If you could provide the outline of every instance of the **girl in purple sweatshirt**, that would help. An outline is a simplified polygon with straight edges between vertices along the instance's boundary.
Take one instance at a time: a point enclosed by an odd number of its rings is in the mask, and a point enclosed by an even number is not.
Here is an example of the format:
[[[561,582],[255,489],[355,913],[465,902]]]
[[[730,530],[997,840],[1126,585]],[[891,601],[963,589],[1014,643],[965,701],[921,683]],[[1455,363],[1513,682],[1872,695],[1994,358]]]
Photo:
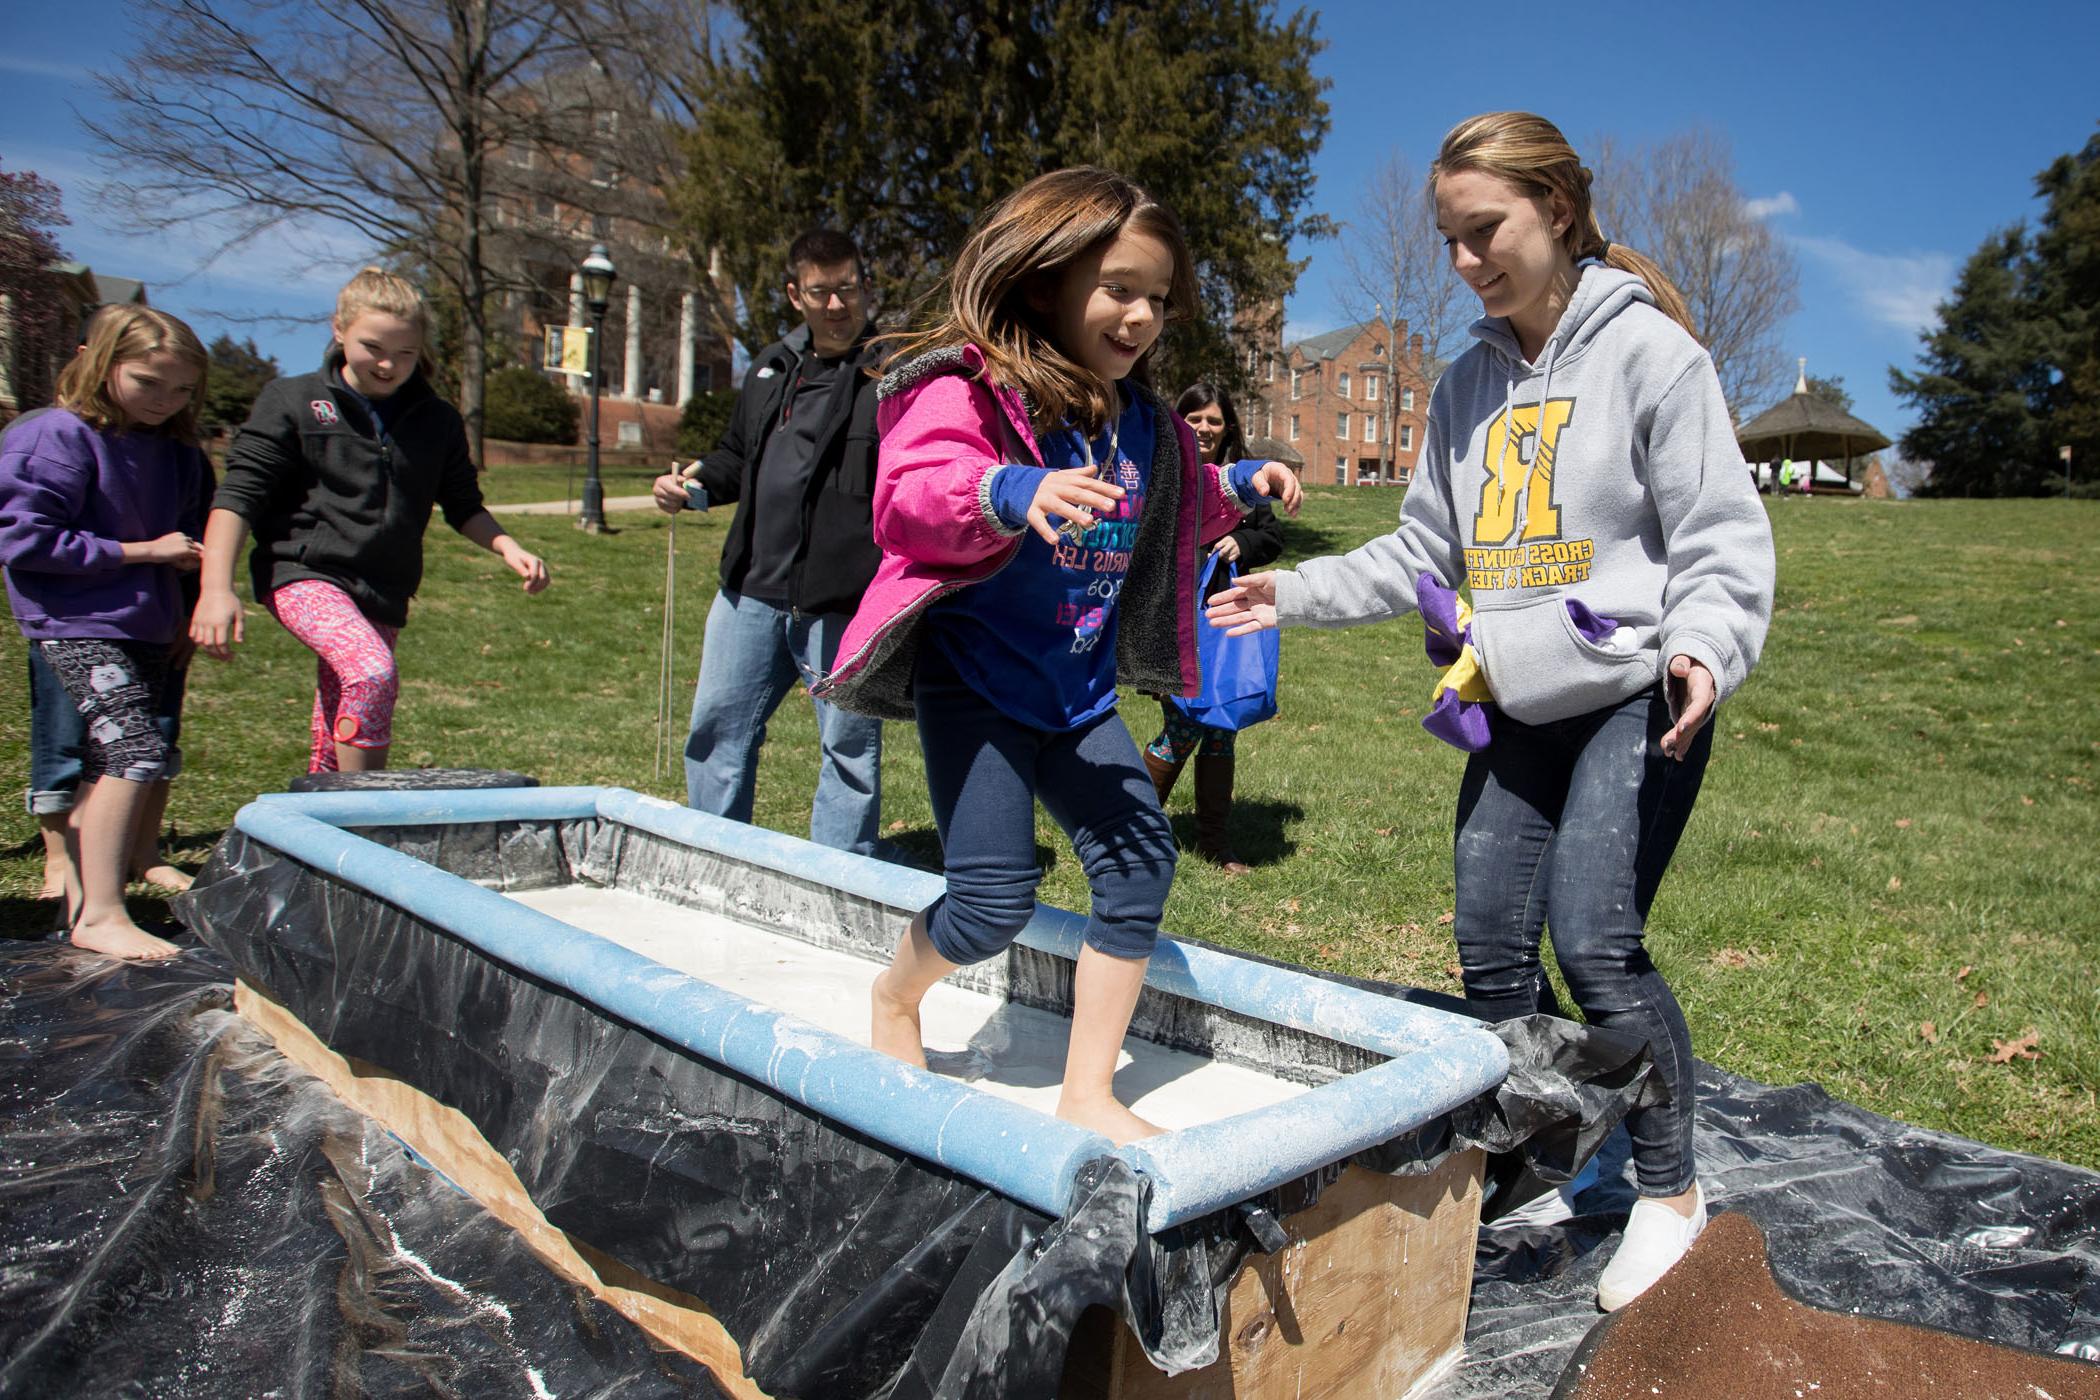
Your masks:
[[[198,567],[202,522],[195,517],[206,462],[196,443],[195,420],[208,366],[206,351],[188,325],[164,313],[136,305],[99,314],[82,349],[60,375],[56,408],[19,421],[0,440],[0,563],[6,564],[9,600],[20,630],[55,672],[84,720],[86,743],[79,792],[67,829],[67,850],[80,877],[81,898],[66,901],[71,941],[80,948],[128,959],[162,959],[179,950],[135,925],[124,906],[124,871],[133,826],[148,784],[160,777],[170,754],[155,720],[157,692],[187,619],[176,573]]]

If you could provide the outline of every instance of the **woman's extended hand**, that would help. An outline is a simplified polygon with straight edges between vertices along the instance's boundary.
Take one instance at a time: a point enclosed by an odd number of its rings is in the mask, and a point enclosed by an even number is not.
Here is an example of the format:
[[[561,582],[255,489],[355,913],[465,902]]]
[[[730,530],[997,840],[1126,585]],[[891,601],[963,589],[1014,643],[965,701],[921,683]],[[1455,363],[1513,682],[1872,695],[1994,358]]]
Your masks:
[[[1066,522],[1081,535],[1094,524],[1097,513],[1113,509],[1125,493],[1121,487],[1098,480],[1098,466],[1071,468],[1047,473],[1038,486],[1027,512],[1027,523],[1040,537],[1053,546],[1059,543],[1059,527],[1051,522],[1053,517]]]
[[[1272,460],[1264,463],[1253,479],[1254,490],[1283,507],[1287,514],[1294,516],[1299,512],[1302,496],[1302,489],[1297,475],[1281,462]]]
[[[1236,585],[1214,595],[1206,611],[1206,616],[1211,625],[1225,628],[1230,636],[1239,636],[1276,626],[1275,591],[1276,574],[1271,570],[1239,576]]]
[[[1665,756],[1682,762],[1692,741],[1709,720],[1714,708],[1717,689],[1712,673],[1701,663],[1682,653],[1671,657],[1665,680],[1666,695],[1675,724],[1660,740],[1660,747]]]

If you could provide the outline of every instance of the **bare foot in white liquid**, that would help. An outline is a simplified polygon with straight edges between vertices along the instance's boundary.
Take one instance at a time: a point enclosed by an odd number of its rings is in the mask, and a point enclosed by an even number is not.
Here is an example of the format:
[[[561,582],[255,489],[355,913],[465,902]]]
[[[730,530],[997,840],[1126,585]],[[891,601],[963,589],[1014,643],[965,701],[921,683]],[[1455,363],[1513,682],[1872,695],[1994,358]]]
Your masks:
[[[917,1002],[905,1002],[892,997],[885,989],[886,973],[876,977],[871,990],[871,1048],[922,1069],[926,1067]]]
[[[1062,1094],[1055,1114],[1060,1118],[1104,1135],[1119,1147],[1143,1138],[1162,1134],[1163,1129],[1139,1117],[1116,1099],[1106,1096],[1081,1099]]]

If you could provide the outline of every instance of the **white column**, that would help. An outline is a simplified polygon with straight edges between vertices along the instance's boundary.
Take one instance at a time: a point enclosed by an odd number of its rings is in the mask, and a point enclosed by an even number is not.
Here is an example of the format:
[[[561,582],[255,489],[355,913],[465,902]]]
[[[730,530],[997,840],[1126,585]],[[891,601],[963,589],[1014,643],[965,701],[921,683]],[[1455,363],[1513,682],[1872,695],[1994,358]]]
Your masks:
[[[676,402],[681,408],[693,397],[697,372],[696,349],[698,322],[699,294],[695,291],[686,291],[681,299]]]
[[[637,284],[630,283],[627,292],[625,351],[623,369],[623,395],[630,400],[639,400],[642,396],[642,291]]]
[[[572,327],[584,327],[588,325],[581,272],[571,272],[570,283],[568,325]],[[570,392],[579,396],[589,393],[589,383],[587,374],[572,373],[566,376]]]

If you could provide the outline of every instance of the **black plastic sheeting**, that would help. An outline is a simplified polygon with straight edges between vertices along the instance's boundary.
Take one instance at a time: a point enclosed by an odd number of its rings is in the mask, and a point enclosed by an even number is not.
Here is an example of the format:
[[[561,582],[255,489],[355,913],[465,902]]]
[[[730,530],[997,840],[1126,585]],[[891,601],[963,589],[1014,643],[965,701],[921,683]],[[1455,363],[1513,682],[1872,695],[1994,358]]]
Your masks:
[[[288,1063],[234,1012],[226,964],[201,950],[164,965],[122,964],[47,942],[0,949],[0,1396],[718,1396],[703,1367],[659,1348],[623,1317],[547,1271],[517,1236],[435,1175],[409,1162],[400,1144]]]
[[[227,964],[199,949],[170,966],[125,967],[53,944],[0,952],[0,1395],[140,1393],[520,1396],[718,1394],[706,1374],[545,1269],[515,1236],[273,1051],[230,1012]],[[741,1341],[754,1379],[777,1396],[1052,1396],[1071,1320],[1094,1303],[1122,1310],[1153,1350],[1196,1365],[1219,1289],[1254,1245],[1248,1221],[1226,1214],[1156,1241],[1139,1231],[1142,1183],[1113,1163],[1098,1164],[1075,1211],[1055,1222],[828,1125],[788,1114],[765,1092],[626,1029],[563,1017],[560,994],[500,969],[402,963],[395,938],[372,937],[373,902],[231,838],[203,885],[277,950],[265,982],[339,1051],[384,1062],[474,1117],[557,1223],[706,1298]],[[1768,1089],[1701,1066],[1698,1154],[1712,1200],[1761,1224],[1780,1280],[1807,1302],[1926,1323],[2041,1351],[2100,1348],[2100,1176],[1892,1122],[1803,1087]],[[1545,1395],[1596,1318],[1591,1298],[1630,1199],[1619,1136],[1605,1142],[1606,1173],[1569,1226],[1483,1232],[1464,1362],[1438,1400]],[[1502,1028],[1519,1062],[1508,1090],[1441,1139],[1393,1144],[1376,1164],[1406,1170],[1466,1137],[1529,1145],[1494,1165],[1508,1200],[1570,1171],[1641,1087],[1643,1067],[1561,1021]],[[1272,1195],[1265,1207],[1286,1216],[1318,1191],[1317,1179]],[[328,1006],[382,1008],[363,1028],[328,1025]],[[532,1064],[567,1066],[552,1097]]]
[[[1072,1331],[1090,1306],[1115,1310],[1162,1370],[1198,1368],[1219,1356],[1222,1294],[1241,1261],[1263,1241],[1281,1242],[1271,1222],[1309,1206],[1342,1165],[1158,1236],[1144,1230],[1144,1181],[1114,1157],[1093,1164],[1072,1208],[1056,1221],[809,1111],[764,1086],[610,1018],[568,992],[511,969],[365,892],[324,877],[235,831],[178,906],[208,942],[340,1054],[380,1065],[465,1115],[510,1163],[549,1221],[655,1280],[700,1297],[740,1345],[747,1375],[772,1395],[947,1400],[1054,1395]],[[367,832],[377,840],[408,839],[445,869],[463,868],[507,887],[557,882],[593,834],[573,824],[522,823],[445,832]],[[1548,1129],[1577,1134],[1548,1104],[1498,1108],[1493,1099],[1352,1159],[1381,1171],[1426,1172],[1453,1150]],[[1556,1031],[1530,1052],[1538,1082],[1555,1081],[1557,1102],[1639,1095],[1648,1083],[1645,1058],[1617,1039]],[[1549,1067],[1553,1060],[1615,1088],[1576,1088]]]

